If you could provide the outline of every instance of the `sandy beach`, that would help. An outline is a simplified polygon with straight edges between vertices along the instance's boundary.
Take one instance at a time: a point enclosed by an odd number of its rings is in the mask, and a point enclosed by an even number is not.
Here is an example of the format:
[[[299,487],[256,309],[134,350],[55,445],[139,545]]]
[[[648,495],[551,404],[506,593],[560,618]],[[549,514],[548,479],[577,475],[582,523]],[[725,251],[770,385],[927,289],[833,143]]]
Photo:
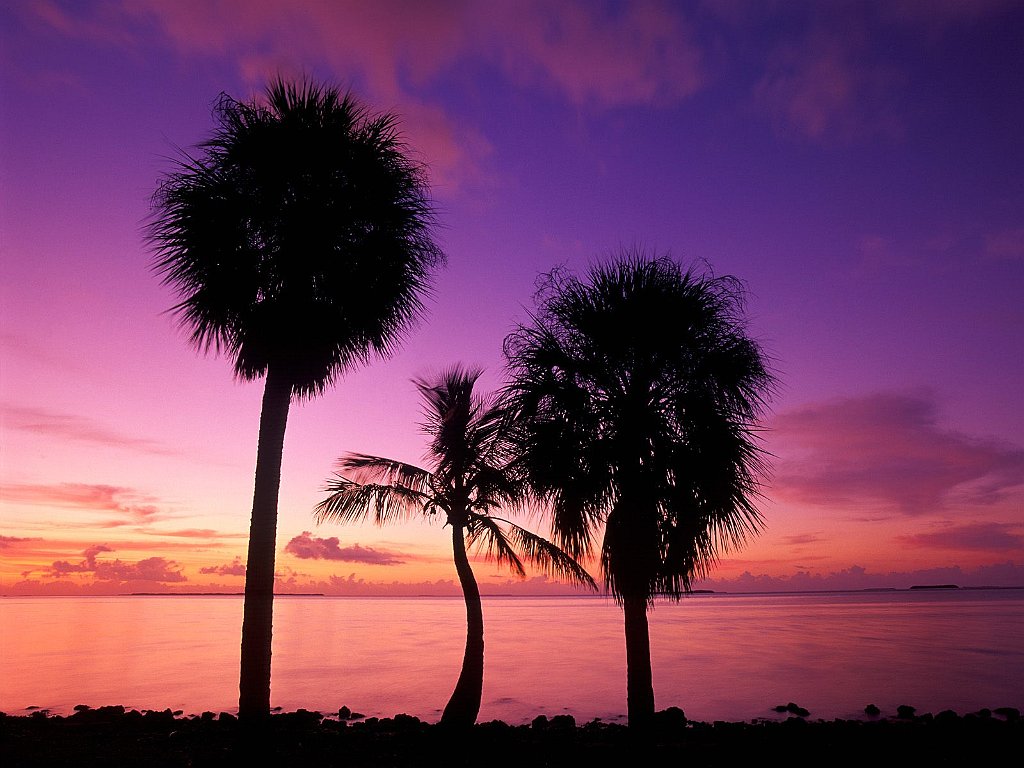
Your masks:
[[[469,730],[454,732],[407,715],[347,721],[304,710],[275,715],[255,733],[245,729],[232,715],[208,713],[191,717],[176,716],[170,710],[141,712],[115,707],[82,710],[65,718],[40,711],[26,716],[0,715],[0,757],[5,765],[29,768],[48,766],[219,766],[256,758],[261,765],[292,766],[509,766],[624,765],[649,764],[734,765],[776,756],[789,764],[829,762],[841,755],[848,764],[859,760],[874,766],[910,764],[958,765],[994,762],[1019,750],[1024,734],[1024,723],[1015,709],[959,714],[948,712],[889,719],[811,721],[796,717],[778,722],[763,721],[706,723],[687,721],[679,710],[662,711],[651,733],[635,734],[623,726],[597,722],[578,724],[570,716],[538,717],[532,724],[513,727],[499,721],[478,724]]]

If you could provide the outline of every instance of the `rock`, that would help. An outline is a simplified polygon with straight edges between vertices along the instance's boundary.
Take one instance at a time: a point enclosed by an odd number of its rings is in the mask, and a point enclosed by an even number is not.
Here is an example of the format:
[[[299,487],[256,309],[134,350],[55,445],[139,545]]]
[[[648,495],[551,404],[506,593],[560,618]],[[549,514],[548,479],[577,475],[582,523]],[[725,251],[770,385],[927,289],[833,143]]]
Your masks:
[[[283,712],[273,715],[272,720],[274,724],[279,726],[283,725],[290,728],[307,729],[314,728],[324,719],[321,713],[300,708],[293,712]]]
[[[874,704],[868,704],[864,709],[865,714],[871,717],[877,717],[880,713],[880,709]]]
[[[785,711],[802,718],[810,715],[809,711],[793,702],[789,702],[786,706]]]
[[[417,727],[421,721],[417,717],[409,715],[405,713],[400,713],[395,715],[392,719],[393,724],[396,729],[411,729]]]
[[[655,713],[654,720],[656,727],[668,730],[668,729],[685,728],[687,724],[687,719],[683,710],[673,706]]]
[[[572,715],[566,714],[560,714],[552,717],[550,721],[550,726],[552,729],[563,730],[570,730],[575,729],[576,725],[575,719]]]
[[[513,731],[514,727],[501,720],[493,720],[481,723],[478,723],[476,727],[482,732],[492,735],[497,734],[506,735]]]
[[[810,714],[809,711],[802,707],[791,701],[785,705],[778,705],[773,708],[774,711],[780,713],[787,712],[798,716],[799,717],[806,717]]]
[[[144,712],[143,719],[148,722],[168,722],[173,721],[174,716],[170,708],[162,711],[151,710]]]
[[[549,726],[549,721],[546,715],[541,714],[537,716],[533,719],[531,723],[531,727],[536,730],[544,730]]]

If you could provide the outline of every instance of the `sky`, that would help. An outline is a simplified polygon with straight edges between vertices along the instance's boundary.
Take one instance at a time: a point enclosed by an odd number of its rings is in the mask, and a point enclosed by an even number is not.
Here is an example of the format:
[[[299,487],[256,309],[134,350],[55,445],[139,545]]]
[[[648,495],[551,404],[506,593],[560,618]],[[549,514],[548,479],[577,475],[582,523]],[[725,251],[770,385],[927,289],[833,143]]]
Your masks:
[[[230,360],[196,353],[169,313],[176,296],[154,276],[144,233],[154,189],[180,152],[208,137],[219,93],[250,100],[274,77],[307,77],[350,90],[375,111],[396,113],[411,156],[427,166],[446,268],[437,273],[425,316],[392,357],[349,372],[322,397],[292,405],[284,453],[277,552],[278,590],[335,594],[458,594],[446,529],[423,521],[385,528],[317,524],[312,512],[340,454],[353,450],[421,463],[426,445],[413,380],[460,362],[485,368],[483,391],[503,383],[502,341],[527,315],[538,276],[559,265],[582,275],[590,265],[637,248],[745,282],[748,331],[766,350],[781,385],[763,425],[773,468],[761,501],[765,530],[743,549],[725,554],[702,587],[726,591],[906,587],[916,584],[1024,585],[1024,141],[1024,3],[991,1],[785,2],[325,2],[105,0],[72,2],[12,0],[0,11],[0,595],[241,591],[262,386],[233,380]],[[491,563],[474,563],[484,593],[541,594],[567,589],[538,572],[520,580]],[[544,534],[543,518],[520,521]]]

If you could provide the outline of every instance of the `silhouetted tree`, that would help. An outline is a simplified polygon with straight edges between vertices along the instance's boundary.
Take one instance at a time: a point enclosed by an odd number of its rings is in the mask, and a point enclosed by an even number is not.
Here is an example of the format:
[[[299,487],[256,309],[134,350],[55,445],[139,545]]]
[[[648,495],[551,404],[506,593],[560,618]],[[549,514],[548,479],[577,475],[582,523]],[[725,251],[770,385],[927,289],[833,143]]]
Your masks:
[[[452,367],[433,382],[415,381],[424,400],[425,432],[430,438],[431,471],[391,459],[350,453],[339,459],[340,472],[324,488],[330,494],[315,508],[319,522],[330,519],[344,523],[360,521],[372,513],[377,524],[396,522],[413,516],[441,514],[452,530],[453,558],[465,600],[467,615],[467,635],[463,664],[457,685],[442,715],[441,724],[463,727],[473,725],[478,715],[482,694],[484,651],[483,617],[479,590],[466,551],[474,547],[523,576],[523,558],[570,582],[597,588],[589,574],[576,561],[548,541],[495,514],[499,509],[515,509],[524,501],[523,486],[510,468],[509,415],[491,398],[479,397],[472,392],[481,371]]]
[[[762,526],[755,502],[765,463],[754,426],[774,385],[761,348],[744,334],[742,293],[735,277],[701,277],[669,260],[628,252],[610,264],[591,268],[586,283],[560,269],[543,277],[530,323],[519,326],[505,341],[510,377],[506,395],[523,416],[517,437],[519,458],[534,492],[551,504],[553,540],[576,557],[588,553],[599,530],[605,528],[599,556],[606,587],[624,608],[627,665],[627,707],[630,726],[647,726],[654,712],[647,611],[656,595],[680,596],[713,565],[719,553],[739,545]]]
[[[239,715],[248,722],[269,715],[271,644],[277,513],[283,443],[290,400],[318,396],[345,370],[376,355],[386,355],[419,314],[430,271],[444,260],[430,233],[433,218],[422,168],[407,157],[392,114],[372,115],[350,95],[306,81],[297,84],[279,80],[267,87],[264,99],[245,103],[222,94],[215,108],[216,131],[192,153],[183,153],[174,171],[164,177],[154,196],[154,215],[147,234],[156,254],[154,269],[181,299],[172,309],[198,349],[229,355],[238,379],[255,380],[265,376],[246,573],[241,652]]]

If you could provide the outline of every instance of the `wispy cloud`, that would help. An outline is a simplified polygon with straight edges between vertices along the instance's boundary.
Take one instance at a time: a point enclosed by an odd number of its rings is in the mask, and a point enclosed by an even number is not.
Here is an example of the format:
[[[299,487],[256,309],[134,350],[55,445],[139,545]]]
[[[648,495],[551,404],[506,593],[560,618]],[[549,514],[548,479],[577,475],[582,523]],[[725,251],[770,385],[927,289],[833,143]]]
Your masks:
[[[28,542],[41,541],[41,538],[29,538],[6,536],[0,535],[0,549],[4,549],[14,547],[20,544]]]
[[[972,0],[968,3],[961,0],[892,0],[877,5],[882,17],[890,22],[935,36],[940,34],[951,28],[958,27],[985,19],[997,17],[1003,12],[1015,8],[1016,0]]]
[[[841,30],[815,27],[802,38],[780,45],[770,57],[764,74],[754,89],[755,102],[770,115],[777,130],[783,133],[792,131],[815,140],[831,139],[848,140],[882,137],[895,138],[903,133],[896,106],[898,94],[906,78],[899,71],[883,64],[875,57],[867,55],[867,36],[858,31],[858,24],[852,22]]]
[[[961,525],[951,525],[940,530],[899,536],[898,540],[901,545],[914,548],[937,548],[944,549],[982,551],[1001,553],[1012,551],[1024,551],[1024,525],[993,522],[980,522]]]
[[[787,544],[792,545],[801,545],[814,544],[826,540],[821,536],[814,533],[805,533],[783,537],[783,541]]]
[[[89,418],[42,408],[28,407],[6,403],[1,405],[5,416],[5,428],[51,437],[64,441],[72,441],[101,446],[159,455],[178,455],[173,451],[156,441],[127,434],[109,428]]]
[[[362,563],[376,565],[389,565],[402,564],[404,560],[392,553],[361,546],[357,544],[342,548],[337,537],[317,538],[307,531],[290,540],[285,547],[284,551],[301,559],[319,559]]]
[[[1024,227],[1001,230],[988,234],[985,240],[985,254],[990,258],[1003,260],[1024,261]]]
[[[212,539],[248,539],[247,534],[241,533],[226,533],[213,529],[201,529],[195,528],[191,529],[167,530],[154,529],[141,529],[139,533],[160,537],[185,538]]]
[[[929,394],[880,393],[819,403],[780,414],[774,421],[773,447],[780,455],[771,492],[778,499],[851,510],[885,510],[910,515],[934,513],[955,505],[977,507],[992,505],[1021,490],[1024,480],[1024,450],[1017,446],[979,438],[944,429],[939,425],[936,404]]]
[[[202,567],[199,573],[206,574],[210,574],[236,576],[245,576],[245,566],[240,557],[236,557],[232,562],[214,566]]]
[[[34,7],[35,23],[44,24],[56,34],[134,50],[163,42],[184,57],[231,57],[246,80],[256,86],[277,72],[299,72],[312,61],[344,76],[376,103],[399,104],[411,145],[431,159],[431,171],[441,187],[457,188],[463,179],[476,177],[491,145],[470,120],[442,109],[427,93],[442,77],[459,68],[483,67],[522,87],[540,87],[573,106],[598,109],[679,102],[699,90],[704,80],[699,49],[681,10],[672,4],[643,0],[622,5],[572,0],[557,3],[529,0],[472,3],[362,2],[358,0],[307,3],[237,0],[196,3],[169,3],[158,0],[137,0],[84,6],[41,3]]]
[[[484,12],[483,25],[507,72],[520,79],[531,80],[559,90],[575,104],[608,108],[632,105],[674,104],[696,93],[704,83],[702,55],[687,22],[677,7],[655,2],[635,2],[615,7],[588,2],[536,3],[500,3],[501,13]]]
[[[131,488],[101,484],[61,483],[57,484],[10,484],[3,486],[0,492],[5,501],[42,506],[72,508],[117,514],[121,517],[100,523],[101,527],[118,527],[124,525],[150,523],[163,517],[165,513],[156,504],[156,499]]]

